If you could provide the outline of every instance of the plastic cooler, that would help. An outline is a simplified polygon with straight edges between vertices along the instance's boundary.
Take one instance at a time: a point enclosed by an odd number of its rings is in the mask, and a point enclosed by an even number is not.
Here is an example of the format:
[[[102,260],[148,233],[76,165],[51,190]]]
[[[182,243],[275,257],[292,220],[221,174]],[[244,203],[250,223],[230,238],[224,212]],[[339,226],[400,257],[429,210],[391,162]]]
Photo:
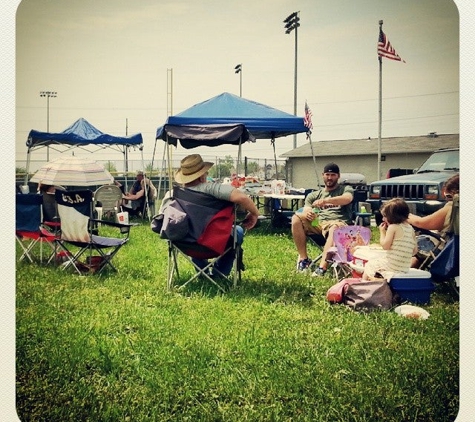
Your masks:
[[[399,273],[393,276],[390,281],[390,285],[393,290],[400,295],[401,301],[407,301],[420,304],[430,304],[430,295],[436,287],[432,281],[430,273],[426,271],[412,268],[406,273]]]

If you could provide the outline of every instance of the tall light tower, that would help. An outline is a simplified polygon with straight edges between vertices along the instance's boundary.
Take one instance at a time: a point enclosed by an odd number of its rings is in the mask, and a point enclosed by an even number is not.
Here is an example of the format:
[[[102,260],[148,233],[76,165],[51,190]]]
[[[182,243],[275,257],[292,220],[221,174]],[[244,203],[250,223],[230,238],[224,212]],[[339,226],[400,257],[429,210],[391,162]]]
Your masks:
[[[297,29],[300,25],[299,21],[300,19],[298,15],[300,11],[296,11],[289,15],[284,21],[286,31],[284,32],[289,35],[294,29],[295,37],[295,56],[294,79],[294,115],[297,116],[297,65],[298,43],[298,38],[297,33],[298,33]],[[295,149],[297,146],[297,136],[298,135],[294,134],[293,148]]]
[[[49,99],[57,97],[57,92],[47,91],[40,91],[40,97],[46,97],[47,99],[47,133],[49,133]],[[49,146],[47,146],[47,161],[49,161]]]
[[[239,65],[236,65],[234,69],[235,69],[235,74],[239,73],[240,75],[240,97],[242,97],[242,64],[237,64]]]

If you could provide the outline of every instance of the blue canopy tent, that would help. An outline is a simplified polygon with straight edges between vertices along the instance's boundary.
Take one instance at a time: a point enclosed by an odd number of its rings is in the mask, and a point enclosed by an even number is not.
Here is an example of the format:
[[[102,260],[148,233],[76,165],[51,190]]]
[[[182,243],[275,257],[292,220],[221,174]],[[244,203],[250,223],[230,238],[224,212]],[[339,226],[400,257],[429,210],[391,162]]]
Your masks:
[[[166,140],[167,125],[181,126],[186,125],[199,125],[203,126],[225,124],[243,124],[252,136],[256,139],[273,139],[299,133],[307,132],[308,128],[304,124],[303,118],[292,115],[260,103],[242,98],[229,93],[223,93],[217,96],[196,105],[174,116],[169,116],[165,124],[157,129],[156,138]],[[196,138],[196,145],[190,146],[182,145],[185,149],[203,145]]]
[[[242,98],[226,92],[196,105],[174,116],[169,116],[165,124],[157,129],[156,140],[161,139],[166,142],[166,150],[170,144],[176,146],[179,141],[181,146],[188,149],[203,146],[216,146],[226,144],[239,145],[239,158],[241,153],[241,142],[252,141],[256,139],[270,139],[274,148],[274,159],[275,157],[275,147],[274,142],[275,138],[306,132],[308,128],[304,125],[304,119],[287,113],[257,102]],[[241,126],[245,129],[240,136],[222,137],[223,126],[232,127],[230,126]]]
[[[125,137],[115,136],[103,133],[82,117],[62,132],[58,133],[41,132],[36,130],[31,130],[26,141],[27,151],[27,158],[25,184],[27,183],[28,179],[31,152],[37,149],[45,147],[50,147],[59,152],[63,152],[78,148],[91,152],[107,148],[111,148],[123,153],[124,159],[124,167],[127,172],[128,149],[131,147],[138,147],[142,153],[143,149],[143,141],[141,133]],[[142,154],[142,163],[143,161],[143,152]]]

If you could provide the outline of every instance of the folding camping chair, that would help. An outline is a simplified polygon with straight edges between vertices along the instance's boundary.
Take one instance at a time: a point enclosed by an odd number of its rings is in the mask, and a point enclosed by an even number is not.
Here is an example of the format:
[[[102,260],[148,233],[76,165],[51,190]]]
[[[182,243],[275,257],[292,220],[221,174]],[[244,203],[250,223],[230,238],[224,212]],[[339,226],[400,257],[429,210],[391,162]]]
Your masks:
[[[438,282],[448,282],[449,285],[453,287],[456,293],[459,294],[460,280],[459,281],[460,267],[460,252],[459,211],[459,195],[455,194],[453,200],[452,209],[450,219],[450,227],[447,236],[447,241],[444,247],[431,263],[429,269],[433,281]]]
[[[114,185],[103,185],[97,189],[94,193],[94,203],[96,208],[102,208],[102,216],[109,218],[114,217],[117,213],[121,204],[122,200],[122,191],[118,186]],[[101,215],[99,213],[97,218],[101,219]]]
[[[315,234],[317,233],[307,235],[307,239],[312,245],[316,247],[319,251],[318,255],[312,261],[309,266],[312,271],[317,268],[323,256],[323,249],[326,242],[326,238],[321,234]],[[366,198],[366,194],[360,191],[355,191],[354,197],[352,203],[352,222],[359,227],[363,227],[358,224],[360,221],[364,223],[363,217],[367,217],[368,214],[364,213],[365,214],[359,213],[359,206],[360,202]],[[314,190],[307,190],[305,194],[306,195]],[[302,208],[298,210],[299,212]]]
[[[226,291],[221,282],[231,283],[234,288],[241,279],[242,259],[242,250],[237,241],[236,212],[236,206],[231,202],[218,199],[213,196],[186,188],[174,186],[171,199],[162,216],[162,220],[153,230],[159,233],[161,237],[168,240],[168,269],[167,288],[171,291],[180,280],[178,257],[184,257],[191,265],[196,272],[187,280],[178,287],[183,288],[191,282],[201,276],[211,282],[222,292]],[[224,274],[219,270],[219,261],[225,254],[230,254],[234,257],[233,270],[230,275]],[[197,260],[208,260],[205,266],[198,265]]]
[[[55,234],[48,231],[42,225],[42,212],[43,196],[35,194],[16,194],[16,239],[23,251],[22,255],[20,256],[19,261],[26,259],[32,263],[36,262],[36,258],[33,253],[35,246],[39,245],[40,253],[39,262],[43,263],[43,244],[46,244],[53,250],[47,260],[47,264],[53,259],[55,250],[55,242],[56,238]]]
[[[57,206],[54,193],[43,192],[42,195],[43,199],[42,210],[42,222],[43,226],[55,235],[58,236],[60,232],[60,219],[58,213]]]
[[[447,235],[442,235],[437,232],[414,227],[418,249],[416,257],[420,261],[416,268],[423,270],[428,270],[430,267],[432,262],[444,247],[448,239]]]
[[[330,250],[327,258],[331,265],[335,279],[340,280],[350,276],[353,270],[351,265],[354,257],[353,254],[356,248],[360,246],[365,246],[369,245],[371,238],[371,229],[367,227],[356,225],[350,225],[336,228],[333,234],[334,245]]]
[[[63,269],[73,267],[78,274],[91,273],[101,273],[106,267],[116,270],[111,261],[120,249],[128,242],[131,224],[125,224],[102,220],[92,218],[93,206],[93,192],[89,190],[66,191],[56,190],[55,196],[61,221],[61,234],[57,242],[68,260],[63,264]],[[120,237],[106,237],[98,235],[99,225],[109,226],[118,229]],[[86,259],[84,263],[79,260],[84,254]]]
[[[313,271],[318,267],[321,260],[323,256],[323,249],[326,242],[326,238],[321,234],[315,234],[317,233],[313,234],[307,235],[307,241],[313,246],[317,248],[318,252],[317,256],[313,259],[309,266],[310,270]]]

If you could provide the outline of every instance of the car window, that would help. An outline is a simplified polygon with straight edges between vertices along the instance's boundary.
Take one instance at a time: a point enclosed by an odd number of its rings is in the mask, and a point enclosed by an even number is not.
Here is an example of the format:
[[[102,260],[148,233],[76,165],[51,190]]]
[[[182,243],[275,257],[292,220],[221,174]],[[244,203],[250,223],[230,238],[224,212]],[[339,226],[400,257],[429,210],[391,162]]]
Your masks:
[[[438,171],[451,170],[459,171],[459,151],[457,150],[448,151],[438,152],[431,155],[426,162],[425,161],[418,171],[419,172]]]

